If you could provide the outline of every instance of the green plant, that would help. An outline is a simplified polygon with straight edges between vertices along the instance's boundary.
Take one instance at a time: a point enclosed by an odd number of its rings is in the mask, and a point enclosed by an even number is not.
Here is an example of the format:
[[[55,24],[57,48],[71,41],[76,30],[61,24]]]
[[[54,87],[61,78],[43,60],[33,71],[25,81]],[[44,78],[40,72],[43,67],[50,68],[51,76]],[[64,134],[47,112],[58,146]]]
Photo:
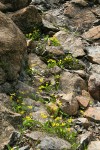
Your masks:
[[[78,59],[74,58],[71,54],[66,55],[63,59],[60,59],[57,63],[59,67],[64,68],[77,70],[78,69],[82,69],[82,65],[80,64]]]
[[[52,38],[51,36],[48,40],[48,42],[50,42],[50,45],[56,46],[60,46],[60,43],[58,39],[54,36]],[[49,43],[47,44],[49,45]]]
[[[13,148],[11,146],[7,145],[7,150],[19,150],[19,148],[17,146]]]
[[[48,63],[48,68],[52,68],[57,65],[57,64],[56,60],[52,59],[50,59],[46,62]]]
[[[34,41],[35,40],[39,40],[41,35],[41,33],[39,29],[35,28],[34,28],[32,33],[26,34],[26,38],[31,39]]]
[[[39,91],[52,92],[50,91],[54,90],[54,86],[50,83],[48,82],[47,82],[43,83],[43,84],[39,86]]]
[[[57,136],[64,139],[68,141],[72,144],[72,149],[75,150],[77,148],[78,144],[76,144],[76,141],[77,133],[71,130],[71,128],[72,122],[63,121],[65,122],[63,122],[61,117],[58,117],[53,120],[50,120],[45,123],[42,128],[43,128],[43,130],[54,135],[58,135]]]
[[[23,125],[24,129],[28,129],[26,128],[30,129],[29,128],[35,129],[37,127],[41,127],[42,125],[40,122],[33,119],[32,120],[32,116],[28,115],[29,116],[25,116],[23,119]]]

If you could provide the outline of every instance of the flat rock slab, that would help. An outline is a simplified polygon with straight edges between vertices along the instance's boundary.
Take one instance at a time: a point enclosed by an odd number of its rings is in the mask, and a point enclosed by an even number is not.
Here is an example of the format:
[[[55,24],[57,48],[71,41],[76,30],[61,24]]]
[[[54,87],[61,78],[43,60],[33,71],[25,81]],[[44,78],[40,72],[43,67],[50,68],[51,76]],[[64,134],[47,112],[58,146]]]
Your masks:
[[[71,144],[69,142],[57,137],[52,137],[47,134],[48,133],[37,131],[32,131],[34,132],[28,133],[25,135],[27,138],[34,140],[32,141],[40,141],[40,145],[39,143],[36,148],[37,149],[50,150],[48,149],[52,150],[50,149],[55,150],[61,150],[66,149],[67,150],[71,150]]]
[[[89,145],[87,150],[100,150],[100,141],[91,141],[91,143]]]
[[[90,107],[85,111],[84,116],[88,118],[89,118],[94,121],[99,122],[100,122],[100,107]]]
[[[46,137],[42,140],[40,144],[38,144],[37,148],[44,150],[64,150],[62,149],[70,150],[71,148],[71,144],[68,142],[62,139],[55,137],[50,137],[48,136]]]
[[[89,58],[92,63],[95,63],[100,64],[100,46],[91,46],[93,47],[89,46],[91,47],[86,47],[86,50]]]

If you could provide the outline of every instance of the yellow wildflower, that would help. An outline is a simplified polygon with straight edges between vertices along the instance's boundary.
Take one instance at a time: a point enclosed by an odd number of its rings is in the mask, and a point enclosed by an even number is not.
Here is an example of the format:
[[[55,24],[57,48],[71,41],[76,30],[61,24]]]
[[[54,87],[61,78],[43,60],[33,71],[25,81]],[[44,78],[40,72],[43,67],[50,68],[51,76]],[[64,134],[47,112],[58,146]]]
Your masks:
[[[66,124],[67,123],[62,123],[61,126],[65,126]]]
[[[30,116],[26,116],[25,119],[29,120],[33,120],[32,119]]]
[[[62,106],[62,102],[59,100],[57,100],[57,102],[58,106]]]
[[[68,123],[72,123],[73,119],[71,118],[67,120]]]
[[[47,115],[45,113],[41,113],[41,117],[45,119],[46,117],[47,119]]]
[[[58,121],[62,119],[61,117],[57,117],[56,116],[55,121]]]
[[[30,109],[32,109],[34,107],[30,106],[26,106]]]
[[[25,112],[26,111],[21,111],[20,114],[24,114]]]
[[[52,127],[56,126],[56,123],[54,121],[52,124]]]
[[[67,131],[70,132],[71,130],[71,128],[67,128]]]

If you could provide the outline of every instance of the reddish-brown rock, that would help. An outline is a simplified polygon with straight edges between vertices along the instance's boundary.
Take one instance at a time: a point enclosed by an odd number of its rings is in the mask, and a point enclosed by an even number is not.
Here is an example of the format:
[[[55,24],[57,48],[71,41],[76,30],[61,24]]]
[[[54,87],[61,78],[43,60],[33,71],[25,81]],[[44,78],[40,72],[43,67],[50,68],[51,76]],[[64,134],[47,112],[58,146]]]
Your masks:
[[[99,122],[100,122],[100,107],[90,107],[85,111],[84,116],[88,118],[89,118],[94,121]]]

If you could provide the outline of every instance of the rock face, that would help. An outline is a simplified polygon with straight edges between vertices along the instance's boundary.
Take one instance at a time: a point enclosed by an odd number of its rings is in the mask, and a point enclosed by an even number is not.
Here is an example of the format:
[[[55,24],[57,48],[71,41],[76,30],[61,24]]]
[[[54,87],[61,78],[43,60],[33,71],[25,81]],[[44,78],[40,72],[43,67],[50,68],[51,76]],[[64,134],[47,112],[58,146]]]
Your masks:
[[[2,0],[0,1],[6,5],[11,5],[11,10],[17,10],[25,7],[29,5],[31,1],[32,0],[13,0],[15,1],[9,0]]]
[[[0,11],[0,83],[4,83],[6,81],[13,81],[18,78],[22,63],[22,59],[26,50],[26,43],[24,35],[21,32],[12,21],[11,19],[7,17],[2,13]]]
[[[38,26],[42,24],[41,14],[40,14],[35,6],[30,5],[30,6],[27,7],[19,10],[19,11],[12,13],[8,15],[14,22],[22,31],[24,33],[32,32],[34,27],[37,25]]]

